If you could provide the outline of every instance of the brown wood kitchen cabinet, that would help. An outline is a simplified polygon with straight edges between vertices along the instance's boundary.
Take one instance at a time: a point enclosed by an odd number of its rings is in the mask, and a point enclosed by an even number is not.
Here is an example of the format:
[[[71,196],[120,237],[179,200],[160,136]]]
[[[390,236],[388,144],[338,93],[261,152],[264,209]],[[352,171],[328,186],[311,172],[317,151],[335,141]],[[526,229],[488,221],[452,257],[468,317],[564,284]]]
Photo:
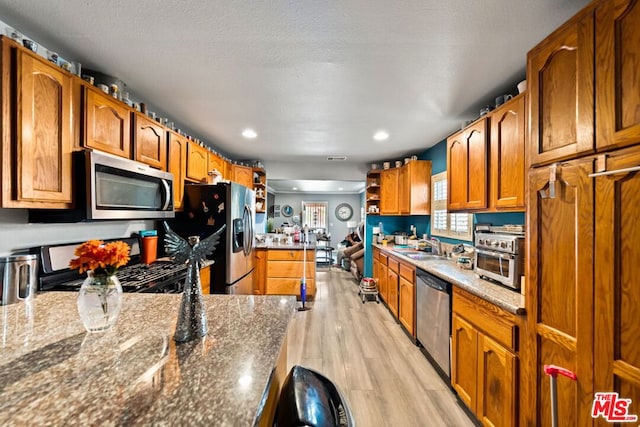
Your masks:
[[[268,253],[267,249],[256,249],[255,254],[256,259],[255,270],[253,276],[253,295],[264,295],[266,290],[267,259],[267,255]]]
[[[232,181],[233,181],[244,186],[253,189],[253,168],[246,166],[234,164],[232,167]]]
[[[166,128],[150,118],[143,114],[137,112],[132,114],[133,120],[133,156],[134,160],[144,163],[161,170],[167,170],[167,135]]]
[[[374,273],[374,277],[377,278],[378,282],[379,296],[387,303],[389,299],[388,291],[387,276],[387,270],[388,256],[377,248],[374,248],[374,269],[377,263],[377,273]],[[378,254],[377,261],[375,256],[376,252]]]
[[[383,215],[395,215],[399,214],[398,188],[399,172],[399,168],[392,168],[381,171],[380,207],[380,213]]]
[[[517,381],[518,358],[516,354],[517,332],[516,325],[518,321],[515,316],[484,300],[455,287],[453,291],[452,314],[452,362],[451,383],[463,403],[474,412],[483,425],[504,426],[514,426],[518,424],[517,413],[518,386]]]
[[[640,236],[640,223],[636,220],[640,214],[640,172],[621,172],[595,177],[595,263],[595,311],[594,370],[594,391],[615,391],[623,398],[631,399],[629,414],[640,414],[640,357],[637,350],[640,344],[640,333],[637,315],[640,305],[640,290],[638,286],[640,250],[638,243]],[[613,152],[606,160],[606,172],[612,172],[640,166],[640,147]]]
[[[399,206],[400,214],[407,215],[426,215],[430,214],[431,206],[431,199],[430,195],[431,189],[431,161],[425,160],[411,160],[410,162],[403,165],[400,169],[398,186]]]
[[[84,147],[92,148],[126,158],[131,158],[131,130],[130,109],[126,105],[109,95],[92,86],[82,84],[83,106],[83,114],[82,139]]]
[[[219,171],[224,179],[228,179],[229,175],[227,162],[220,156],[217,154],[212,152],[208,152],[208,160],[207,165],[208,171],[211,171],[215,169]]]
[[[527,66],[529,137],[529,165],[540,165],[594,151],[594,8],[590,5],[554,32],[528,53]]]
[[[203,147],[192,141],[188,141],[187,146],[187,156],[186,179],[191,181],[208,183],[208,151]]]
[[[267,180],[266,171],[262,168],[254,168],[253,171],[254,175],[258,178],[255,181],[254,179],[253,188],[255,192],[256,210],[255,208],[256,213],[265,213],[267,209]]]
[[[184,193],[184,184],[186,175],[187,155],[187,150],[188,140],[180,135],[172,131],[168,131],[168,157],[167,162],[168,166],[167,170],[174,174],[174,210],[182,210],[182,205]]]
[[[447,138],[447,177],[448,207],[449,211],[486,209],[488,205],[487,186],[488,180],[488,138],[489,126],[487,117],[483,117],[461,131]]]
[[[295,295],[300,297],[300,282],[303,275],[303,269],[306,265],[306,273],[307,297],[311,299],[315,296],[315,278],[316,274],[315,265],[315,251],[307,251],[306,256],[306,264],[303,260],[304,256],[302,249],[268,249],[267,254],[266,282],[265,293],[268,295]]]
[[[399,272],[398,313],[398,319],[400,322],[411,336],[415,337],[415,268],[413,265],[400,262],[399,267]]]
[[[490,208],[497,210],[524,210],[525,204],[525,181],[526,173],[525,156],[525,95],[521,94],[499,107],[491,113],[490,152]]]
[[[2,207],[63,208],[72,207],[72,156],[74,131],[72,107],[73,100],[71,75],[3,36],[2,41],[2,188]]]
[[[398,307],[399,301],[398,297],[399,285],[399,261],[392,257],[388,257],[387,262],[387,291],[388,299],[386,300],[388,308],[395,318],[398,318]]]
[[[596,144],[599,151],[640,143],[640,93],[637,73],[640,66],[640,6],[636,1],[626,0],[601,1],[596,10],[596,55],[595,59],[596,69]]]
[[[559,382],[558,393],[560,401],[565,403],[559,406],[559,420],[575,420],[576,425],[586,425],[591,423],[590,411],[593,400],[594,303],[593,298],[594,248],[594,180],[588,176],[594,172],[594,158],[587,158],[530,170],[527,194],[527,237],[529,241],[529,258],[526,270],[526,287],[525,302],[528,326],[524,342],[522,383],[529,398],[523,400],[526,414],[531,414],[530,424],[541,424],[550,418],[550,403],[548,383],[540,380],[546,378],[542,368],[546,364],[554,364],[571,370],[577,374],[579,380]],[[597,263],[597,271],[607,271],[608,266]]]
[[[366,184],[366,213],[369,215],[376,215],[380,214],[381,183],[381,172],[378,170],[371,170],[367,173]]]

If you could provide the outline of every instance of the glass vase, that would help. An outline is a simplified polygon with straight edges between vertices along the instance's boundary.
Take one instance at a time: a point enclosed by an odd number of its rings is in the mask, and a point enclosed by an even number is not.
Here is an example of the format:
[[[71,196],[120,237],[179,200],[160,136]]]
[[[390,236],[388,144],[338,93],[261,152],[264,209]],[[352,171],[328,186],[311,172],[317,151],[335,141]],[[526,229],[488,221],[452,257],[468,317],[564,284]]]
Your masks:
[[[115,275],[103,274],[96,274],[92,271],[88,271],[87,276],[80,289],[77,305],[80,316],[87,331],[92,332],[96,332],[105,331],[109,329],[115,324],[121,308],[122,302],[122,287],[119,280]]]

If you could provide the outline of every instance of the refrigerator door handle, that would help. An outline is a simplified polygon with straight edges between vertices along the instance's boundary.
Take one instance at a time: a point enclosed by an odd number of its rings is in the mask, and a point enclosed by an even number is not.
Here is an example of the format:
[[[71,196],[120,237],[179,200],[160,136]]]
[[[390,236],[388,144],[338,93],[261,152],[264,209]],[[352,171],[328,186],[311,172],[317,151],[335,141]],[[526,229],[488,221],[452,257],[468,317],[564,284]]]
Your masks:
[[[243,248],[245,256],[247,256],[251,253],[252,247],[251,249],[253,237],[252,234],[253,233],[251,221],[251,212],[248,206],[246,205],[244,206],[243,219],[244,226],[243,235]]]

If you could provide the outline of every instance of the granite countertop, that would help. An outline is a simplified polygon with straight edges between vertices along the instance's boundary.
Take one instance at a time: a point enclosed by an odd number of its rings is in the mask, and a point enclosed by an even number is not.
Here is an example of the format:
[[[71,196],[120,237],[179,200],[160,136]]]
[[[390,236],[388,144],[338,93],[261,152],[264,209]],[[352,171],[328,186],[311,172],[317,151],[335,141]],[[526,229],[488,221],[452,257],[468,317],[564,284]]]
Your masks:
[[[0,329],[2,336],[0,347],[0,425],[181,425],[252,426],[255,421],[294,311],[295,297],[261,296],[204,295],[207,311],[210,332],[204,339],[178,345],[172,340],[182,295],[160,294],[124,294],[122,311],[114,328],[104,333],[87,333],[78,316],[75,293],[50,292],[37,295],[33,300],[0,307]]]
[[[394,245],[390,244],[386,246],[374,243],[372,245],[400,259],[437,276],[468,292],[486,300],[498,306],[511,313],[521,315],[525,314],[524,296],[518,292],[480,278],[477,275],[473,270],[464,270],[458,267],[454,261],[443,257],[435,257],[425,260],[416,260],[405,256],[400,253],[393,251]]]

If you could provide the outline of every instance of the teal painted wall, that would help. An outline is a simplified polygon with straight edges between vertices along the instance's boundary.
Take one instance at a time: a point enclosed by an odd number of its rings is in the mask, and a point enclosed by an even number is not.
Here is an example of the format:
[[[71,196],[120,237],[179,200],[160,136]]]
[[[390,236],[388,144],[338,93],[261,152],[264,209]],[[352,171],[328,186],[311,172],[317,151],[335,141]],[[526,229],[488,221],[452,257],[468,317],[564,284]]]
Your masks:
[[[420,238],[424,233],[430,234],[430,216],[426,215],[418,216],[389,216],[367,215],[365,231],[365,243],[367,247],[372,241],[372,228],[382,222],[384,234],[392,234],[397,231],[403,231],[409,233],[411,224],[417,226],[417,234]],[[494,225],[517,224],[525,224],[525,216],[524,212],[516,212],[514,213],[482,213],[474,214],[473,224],[488,223]],[[422,160],[431,160],[432,164],[432,175],[446,171],[446,138],[417,156]],[[365,276],[371,277],[372,273],[372,251],[367,250],[365,253]],[[441,238],[441,241],[454,244],[461,243],[465,243],[470,244],[471,242],[447,238]]]

